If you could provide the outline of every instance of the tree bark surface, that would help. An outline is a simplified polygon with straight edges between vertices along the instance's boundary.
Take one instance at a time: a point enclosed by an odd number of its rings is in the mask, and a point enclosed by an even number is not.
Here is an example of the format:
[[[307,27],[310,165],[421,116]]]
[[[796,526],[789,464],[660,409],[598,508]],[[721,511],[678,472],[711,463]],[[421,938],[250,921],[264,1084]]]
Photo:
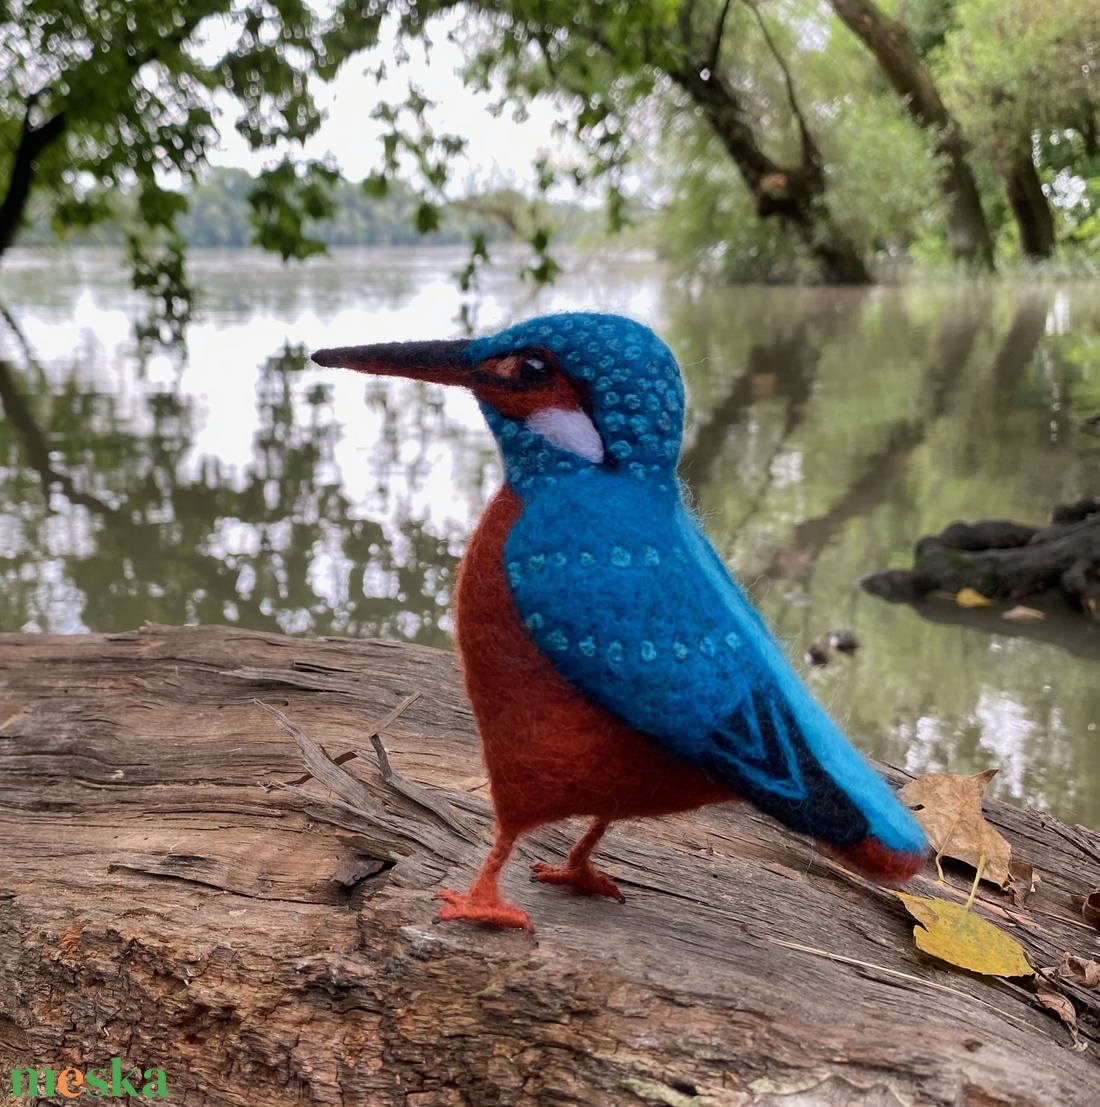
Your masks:
[[[439,887],[465,887],[487,848],[491,820],[476,735],[451,654],[384,642],[294,639],[237,629],[146,627],[138,633],[60,637],[0,634],[0,1098],[11,1067],[80,1068],[124,1063],[164,1069],[172,1103],[434,1107],[665,1104],[680,1107],[903,1104],[1092,1107],[1100,1100],[1100,1021],[1096,991],[1069,988],[1087,1050],[1074,1050],[1068,1031],[1020,983],[968,976],[927,960],[914,948],[911,922],[893,893],[868,886],[745,805],[725,804],[687,816],[615,826],[597,856],[627,895],[623,906],[527,882],[527,863],[562,857],[579,828],[549,827],[527,838],[505,880],[507,893],[532,913],[537,938],[433,921]],[[1100,885],[1100,834],[992,801],[986,812],[1042,880],[1023,907],[983,884],[976,908],[1021,941],[1037,966],[1057,965],[1065,952],[1100,959],[1100,938],[1069,900]],[[337,793],[306,776],[301,750],[258,700],[280,711],[357,779]],[[387,785],[371,758],[356,757],[380,719],[414,691],[423,695],[380,734],[394,769],[421,791]],[[965,899],[968,878],[958,875],[937,894]],[[933,893],[932,866],[910,890]]]

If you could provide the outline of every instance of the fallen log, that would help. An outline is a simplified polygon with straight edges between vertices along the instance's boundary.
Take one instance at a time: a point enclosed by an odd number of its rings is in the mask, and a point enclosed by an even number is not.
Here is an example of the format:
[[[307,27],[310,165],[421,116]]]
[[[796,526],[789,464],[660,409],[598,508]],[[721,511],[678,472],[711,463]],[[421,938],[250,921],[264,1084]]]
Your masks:
[[[893,602],[918,603],[934,592],[952,595],[968,588],[991,600],[1014,602],[1022,600],[1060,598],[1095,621],[1100,621],[1100,499],[1092,498],[1053,508],[1051,525],[1041,528],[996,519],[972,524],[954,522],[938,535],[922,537],[915,545],[913,570],[890,570],[868,575],[859,582],[866,591]]]
[[[926,959],[914,949],[911,922],[892,893],[869,886],[745,805],[614,827],[598,857],[626,893],[627,904],[601,903],[528,881],[518,861],[507,874],[507,892],[532,913],[537,940],[456,924],[433,925],[436,889],[466,884],[487,846],[490,816],[475,734],[451,654],[387,642],[294,639],[236,629],[148,627],[126,635],[0,636],[0,1096],[12,1070],[111,1069],[162,1070],[169,1099],[182,1104],[351,1104],[414,1107],[671,1104],[716,1107],[913,1103],[979,1107],[1093,1107],[1100,1099],[1100,995],[1067,985],[1084,1051],[1021,983],[968,976]],[[989,800],[986,814],[1042,879],[1023,906],[983,884],[977,907],[1022,943],[1037,966],[1057,965],[1065,952],[1100,958],[1100,939],[1070,897],[1100,886],[1100,834]],[[271,709],[323,750],[347,777],[319,784]],[[521,849],[522,862],[562,857],[577,829],[557,826],[532,835]],[[392,767],[388,783],[370,748],[376,730]],[[957,874],[942,895],[965,898],[969,880]],[[929,893],[936,877],[931,864],[914,889]],[[377,723],[415,693],[421,693],[395,720]]]

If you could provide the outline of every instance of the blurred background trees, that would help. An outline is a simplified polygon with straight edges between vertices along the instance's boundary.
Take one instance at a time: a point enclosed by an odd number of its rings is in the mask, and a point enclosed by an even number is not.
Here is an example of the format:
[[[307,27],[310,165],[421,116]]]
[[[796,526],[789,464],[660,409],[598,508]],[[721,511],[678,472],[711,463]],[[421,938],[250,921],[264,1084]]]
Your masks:
[[[1096,72],[1100,0],[511,0],[337,0],[186,0],[166,6],[147,0],[11,0],[0,13],[0,256],[22,231],[84,234],[109,221],[125,240],[140,284],[160,297],[159,331],[169,334],[189,317],[181,260],[185,245],[255,242],[288,258],[309,256],[331,243],[399,242],[410,233],[471,237],[473,274],[493,234],[525,238],[536,253],[535,277],[549,278],[550,208],[523,207],[539,191],[583,204],[602,196],[611,228],[645,222],[653,241],[691,270],[726,280],[811,280],[865,284],[884,260],[952,260],[971,269],[991,269],[999,258],[1095,260],[1100,246]],[[522,114],[536,98],[554,98],[573,154],[543,159],[533,172],[532,196],[483,196],[481,186],[459,188],[452,175],[466,138],[435,131],[431,104],[411,81],[405,98],[363,105],[381,132],[376,169],[354,189],[341,175],[337,157],[308,158],[301,151],[323,122],[317,92],[349,63],[393,70],[409,45],[443,33],[460,44],[466,61],[461,80]],[[208,160],[220,127],[235,127],[251,148],[271,155],[256,179],[226,171],[212,179]]]

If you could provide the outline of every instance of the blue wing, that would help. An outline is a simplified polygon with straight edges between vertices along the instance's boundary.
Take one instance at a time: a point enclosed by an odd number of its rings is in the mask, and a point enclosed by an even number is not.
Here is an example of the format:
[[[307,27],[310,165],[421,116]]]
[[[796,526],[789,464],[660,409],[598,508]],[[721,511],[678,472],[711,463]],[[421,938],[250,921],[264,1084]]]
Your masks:
[[[870,832],[890,848],[916,851],[924,848],[923,834],[887,788],[809,696],[760,619],[737,588],[673,489],[662,490],[625,475],[589,471],[555,482],[552,493],[532,496],[505,546],[506,565],[517,610],[541,650],[566,678],[607,710],[793,828],[842,846],[854,845]]]

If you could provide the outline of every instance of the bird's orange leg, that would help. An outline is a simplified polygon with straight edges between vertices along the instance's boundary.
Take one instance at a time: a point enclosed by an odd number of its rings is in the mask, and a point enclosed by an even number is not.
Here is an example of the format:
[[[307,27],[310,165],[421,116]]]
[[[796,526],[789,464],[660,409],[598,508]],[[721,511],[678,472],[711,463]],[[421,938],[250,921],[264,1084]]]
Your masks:
[[[609,821],[596,817],[584,834],[574,845],[561,866],[552,866],[541,861],[532,866],[532,880],[544,883],[565,885],[582,894],[599,895],[625,902],[616,884],[608,877],[594,868],[589,859],[608,827]]]
[[[529,916],[520,908],[502,900],[499,888],[499,875],[511,854],[517,835],[500,829],[490,851],[467,893],[463,894],[450,890],[439,890],[437,897],[446,901],[446,905],[440,908],[437,917],[441,921],[464,920],[502,929],[519,929],[531,935],[533,929]]]

